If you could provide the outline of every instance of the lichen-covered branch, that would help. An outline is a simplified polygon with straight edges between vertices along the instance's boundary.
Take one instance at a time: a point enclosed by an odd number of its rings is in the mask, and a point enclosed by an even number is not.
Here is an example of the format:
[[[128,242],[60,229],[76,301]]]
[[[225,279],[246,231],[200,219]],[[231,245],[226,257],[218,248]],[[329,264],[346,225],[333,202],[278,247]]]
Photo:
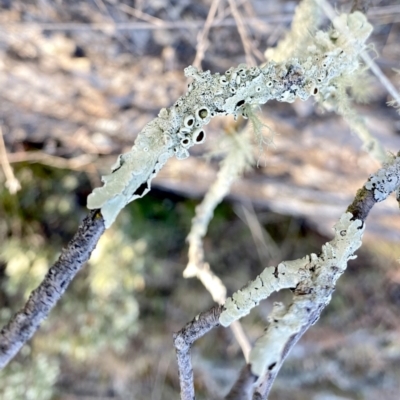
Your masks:
[[[255,391],[254,399],[266,399],[276,376],[288,353],[307,329],[317,321],[322,311],[330,301],[337,281],[347,267],[347,261],[355,258],[354,253],[361,245],[361,239],[365,226],[364,222],[374,204],[384,200],[400,186],[400,157],[396,157],[368,179],[363,188],[359,190],[353,202],[334,227],[336,237],[330,242],[325,244],[320,255],[312,254],[300,260],[299,273],[302,277],[295,289],[291,305],[287,307],[280,303],[275,303],[273,310],[269,318],[269,324],[263,336],[257,340],[250,354],[249,362],[253,373],[260,378],[258,386]],[[221,315],[220,320],[224,318],[225,308]],[[275,282],[275,277],[269,277]],[[310,272],[305,275],[304,270]]]
[[[369,55],[366,51],[361,51],[360,56],[365,63],[368,67],[375,75],[382,85],[393,98],[393,100],[388,104],[392,104],[391,103],[400,105],[400,94],[395,87],[385,75],[377,64]],[[346,25],[341,22],[336,16],[336,13],[334,9],[327,0],[317,0],[327,16],[332,21],[334,26],[338,33],[343,34],[346,29]],[[356,0],[352,8],[352,12],[357,9],[361,9],[367,10],[369,1],[363,0]]]
[[[312,254],[298,260],[282,262],[276,267],[268,267],[254,280],[228,298],[224,306],[218,309],[214,308],[194,319],[185,329],[196,334],[188,335],[192,338],[201,336],[196,332],[205,332],[202,315],[212,315],[212,326],[219,324],[226,326],[248,314],[252,308],[258,305],[261,299],[266,298],[274,291],[291,287],[294,293],[292,302],[288,307],[281,303],[275,303],[271,314],[268,319],[269,324],[262,337],[257,340],[250,354],[249,365],[245,367],[227,398],[238,398],[235,393],[241,393],[244,399],[248,398],[249,387],[252,387],[254,400],[267,399],[272,384],[289,352],[308,328],[318,320],[322,311],[329,303],[338,279],[346,269],[348,261],[357,257],[353,254],[361,245],[361,241],[365,226],[365,220],[374,204],[384,200],[400,187],[400,156],[392,158],[391,162],[370,176],[367,182],[358,192],[353,202],[334,227],[335,237],[323,246],[320,255]],[[183,340],[185,351],[178,367],[186,372],[185,381],[180,384],[191,388],[188,392],[191,397],[182,397],[182,399],[192,399],[194,395],[193,382],[193,372],[191,368],[189,350],[194,340]],[[257,378],[257,385],[255,389],[250,382]]]
[[[362,221],[358,220],[352,221],[351,213],[344,213],[335,227],[335,238],[330,242],[325,244],[319,256],[312,254],[304,259],[305,263],[302,267],[311,273],[306,279],[301,280],[295,289],[292,303],[289,307],[277,302],[269,318],[269,324],[263,336],[257,340],[250,354],[250,361],[252,372],[261,378],[266,374],[276,373],[280,368],[288,352],[288,343],[292,347],[306,329],[318,320],[320,313],[329,303],[337,281],[347,267],[348,260],[355,258],[354,253],[361,245],[361,238],[364,230]]]
[[[261,67],[247,67],[243,65],[228,70],[222,75],[218,73],[213,75],[209,71],[201,72],[191,66],[185,69],[185,75],[194,79],[186,93],[170,108],[161,110],[158,117],[146,125],[139,134],[131,151],[120,156],[111,174],[103,177],[104,186],[94,190],[88,199],[88,208],[93,209],[100,209],[104,218],[106,227],[110,226],[122,208],[131,201],[146,194],[150,189],[151,181],[168,159],[174,155],[181,160],[189,155],[188,149],[195,144],[203,142],[206,134],[203,127],[216,115],[246,115],[249,106],[261,104],[274,99],[283,102],[292,102],[297,98],[304,100],[319,93],[328,94],[336,81],[355,72],[359,65],[358,56],[365,46],[365,42],[373,29],[363,14],[357,12],[349,15],[344,14],[336,18],[344,30],[335,35],[321,31],[316,32],[313,44],[301,58],[293,58],[281,63],[270,62]]]
[[[62,252],[57,262],[50,268],[43,281],[38,288],[33,291],[24,307],[18,312],[14,316],[11,320],[0,332],[0,368],[2,368],[13,358],[20,349],[33,335],[39,327],[41,323],[48,315],[50,311],[61,297],[72,280],[89,258],[97,243],[105,229],[103,217],[98,210],[93,210],[83,221],[74,237]]]
[[[302,0],[296,8],[296,10],[292,22],[290,31],[287,32],[283,39],[281,39],[276,47],[267,49],[264,54],[268,60],[273,60],[277,62],[281,62],[302,53],[302,52],[307,51],[307,47],[313,42],[313,36],[317,30],[318,24],[320,17],[320,12],[317,0]]]

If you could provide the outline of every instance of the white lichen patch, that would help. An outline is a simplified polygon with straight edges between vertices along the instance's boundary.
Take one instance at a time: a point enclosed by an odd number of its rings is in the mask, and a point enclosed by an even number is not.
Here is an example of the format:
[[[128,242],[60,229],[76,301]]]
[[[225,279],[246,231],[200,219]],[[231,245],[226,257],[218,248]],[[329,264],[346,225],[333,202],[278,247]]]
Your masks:
[[[372,28],[362,13],[340,16],[340,22],[346,26],[345,34],[331,35],[323,31],[316,32],[314,44],[308,47],[304,58],[293,58],[281,63],[270,62],[263,66],[249,68],[243,64],[228,70],[222,76],[218,73],[213,75],[208,71],[201,72],[191,65],[185,69],[185,75],[193,79],[186,94],[178,99],[171,108],[161,110],[157,118],[147,124],[139,134],[131,151],[120,157],[111,174],[103,177],[104,186],[94,190],[88,199],[88,209],[101,209],[106,226],[110,226],[122,208],[131,201],[144,195],[150,188],[151,180],[168,159],[174,155],[180,160],[189,157],[189,148],[193,145],[204,141],[206,133],[204,128],[215,115],[235,115],[246,114],[246,106],[263,104],[272,99],[284,102],[292,102],[297,98],[304,100],[316,94],[327,96],[331,93],[334,81],[342,76],[351,75],[359,66],[357,55],[365,47],[365,42]]]
[[[267,370],[272,371],[280,366],[286,356],[285,351],[289,342],[295,339],[304,327],[314,323],[318,319],[320,310],[328,304],[337,281],[346,268],[348,261],[355,258],[354,252],[361,246],[361,239],[365,228],[360,220],[352,220],[352,213],[344,213],[334,227],[335,235],[334,239],[323,246],[321,255],[312,254],[298,261],[298,265],[302,265],[297,272],[298,276],[292,304],[286,309],[282,304],[276,304],[269,318],[269,324],[263,336],[257,340],[250,354],[249,361],[253,373],[257,376],[264,376]],[[296,265],[296,261],[291,265]],[[292,275],[296,275],[295,270]],[[228,322],[225,317],[224,322]]]
[[[232,322],[241,318],[248,314],[254,307],[258,305],[260,301],[269,297],[273,292],[288,288],[295,288],[299,282],[303,279],[310,273],[305,267],[309,261],[308,257],[302,259],[280,263],[277,267],[267,267],[255,280],[250,282],[243,288],[234,293],[231,297],[227,299],[224,305],[224,309],[219,320],[222,326],[229,326]]]
[[[276,267],[268,267],[254,280],[228,298],[224,306],[224,311],[221,313],[220,320],[221,325],[227,326],[235,320],[239,319],[248,314],[252,308],[258,305],[260,301],[269,297],[272,292],[287,288],[295,289],[300,282],[308,282],[313,279],[321,279],[325,276],[324,267],[329,269],[326,280],[332,280],[332,271],[328,268],[335,267],[335,274],[343,272],[347,265],[347,260],[355,258],[354,251],[360,247],[363,230],[361,221],[351,221],[352,214],[346,212],[335,226],[335,236],[333,240],[323,245],[321,255],[312,254],[301,259],[281,263]]]
[[[369,179],[364,186],[367,189],[373,191],[374,199],[378,202],[385,200],[389,194],[397,189],[400,185],[400,157],[395,157],[392,164],[386,164],[384,168],[380,169],[376,174],[371,175]]]
[[[249,362],[251,366],[252,373],[259,377],[264,375],[267,370],[271,371],[278,366],[282,359],[286,343],[285,339],[293,332],[297,332],[301,329],[302,320],[295,315],[302,310],[297,305],[293,304],[289,312],[282,303],[275,303],[272,311],[268,319],[269,323],[268,333],[260,337],[256,342],[249,356]]]

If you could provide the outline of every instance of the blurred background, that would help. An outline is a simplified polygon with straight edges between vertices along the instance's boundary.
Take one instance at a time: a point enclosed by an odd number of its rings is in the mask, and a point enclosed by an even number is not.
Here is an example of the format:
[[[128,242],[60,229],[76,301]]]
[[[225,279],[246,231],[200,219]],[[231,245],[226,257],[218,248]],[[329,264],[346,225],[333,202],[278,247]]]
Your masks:
[[[187,82],[182,70],[193,62],[200,47],[199,39],[212,2],[208,0],[141,1],[93,0],[18,1],[0,0],[0,129],[0,321],[2,325],[18,310],[66,245],[87,213],[86,198],[121,153],[130,149],[138,132],[165,107],[171,106],[186,89]],[[181,276],[187,262],[187,237],[195,208],[216,176],[221,156],[209,157],[218,153],[223,135],[244,122],[218,117],[208,126],[206,143],[190,150],[192,157],[182,161],[171,159],[155,180],[151,193],[129,205],[103,236],[89,263],[79,274],[37,334],[0,374],[0,398],[5,400],[178,399],[179,382],[171,334],[214,303],[199,281]],[[217,209],[204,243],[207,260],[232,293],[270,265],[316,252],[331,236],[332,226],[378,163],[363,150],[361,141],[337,114],[322,109],[311,100],[289,104],[271,101],[260,109],[262,121],[276,133],[274,144],[259,154],[259,165],[233,184],[231,195]],[[400,214],[394,198],[376,206],[368,220],[363,248],[340,280],[331,304],[291,353],[274,386],[270,399],[344,400],[399,399],[400,387],[400,264]],[[238,0],[236,16],[226,1],[220,1],[203,50],[202,67],[218,73],[249,59],[261,64],[264,50],[275,45],[289,28],[297,1]],[[215,398],[227,393],[245,360],[229,329],[218,328],[196,343],[192,351],[198,399]],[[400,77],[393,69],[400,69],[400,5],[398,0],[373,0],[367,16],[375,27],[370,42],[378,65],[398,89]],[[392,98],[372,75],[364,82],[369,101],[356,106],[371,132],[393,153],[400,151],[400,116],[385,103]],[[274,300],[290,300],[290,293],[280,293],[265,301],[242,322],[251,343],[261,335]],[[329,1],[338,12],[350,10],[350,1]],[[247,39],[244,46],[238,30],[238,14]],[[321,25],[329,25],[322,13]]]

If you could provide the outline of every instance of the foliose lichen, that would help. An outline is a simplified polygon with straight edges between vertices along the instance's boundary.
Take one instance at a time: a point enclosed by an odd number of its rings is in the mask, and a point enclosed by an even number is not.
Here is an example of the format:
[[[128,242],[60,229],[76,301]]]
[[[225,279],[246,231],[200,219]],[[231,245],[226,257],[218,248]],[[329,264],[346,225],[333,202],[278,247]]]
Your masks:
[[[189,85],[187,93],[179,98],[172,107],[162,109],[157,118],[147,124],[139,134],[131,151],[120,156],[111,173],[103,177],[104,186],[93,191],[88,198],[88,209],[100,209],[104,218],[106,227],[110,226],[122,208],[131,201],[146,194],[150,189],[151,181],[168,159],[174,155],[180,160],[188,157],[190,147],[205,140],[206,134],[204,128],[215,115],[246,115],[246,105],[259,105],[273,99],[283,102],[292,102],[297,98],[304,100],[316,95],[328,96],[332,84],[343,75],[353,74],[359,64],[357,56],[373,28],[362,13],[357,12],[349,15],[345,14],[339,17],[339,22],[345,25],[345,34],[334,34],[320,31],[316,33],[313,45],[308,47],[308,54],[303,58],[293,58],[281,63],[270,62],[261,67],[248,67],[242,64],[235,68],[230,68],[223,74],[212,74],[208,71],[200,71],[191,65],[185,69],[185,76],[194,79]]]

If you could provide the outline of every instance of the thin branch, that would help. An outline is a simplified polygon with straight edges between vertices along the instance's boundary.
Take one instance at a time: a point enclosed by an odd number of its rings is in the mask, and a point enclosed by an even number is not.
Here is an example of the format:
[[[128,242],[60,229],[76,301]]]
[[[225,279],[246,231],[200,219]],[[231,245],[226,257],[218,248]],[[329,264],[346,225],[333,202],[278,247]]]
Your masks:
[[[381,83],[382,85],[393,98],[396,104],[400,104],[400,94],[394,86],[371,57],[369,55],[366,51],[361,51],[360,56],[375,75]],[[336,13],[332,6],[325,0],[318,0],[321,7],[327,16],[331,21],[335,21]],[[365,3],[365,0],[356,1],[356,5],[361,7],[361,3]],[[340,31],[342,30],[342,26],[339,24],[335,24],[335,28]],[[354,3],[353,8],[356,6]]]
[[[253,390],[253,386],[257,378],[251,371],[251,368],[249,364],[246,364],[242,369],[240,373],[239,377],[229,393],[225,398],[225,400],[249,400],[252,398]]]
[[[145,22],[119,22],[115,23],[109,22],[90,23],[70,22],[14,22],[4,23],[1,25],[2,29],[15,28],[19,30],[28,30],[33,28],[37,28],[47,30],[63,31],[67,30],[80,31],[103,31],[107,32],[117,30],[129,30],[133,31],[140,30],[153,30],[168,29],[172,30],[181,29],[198,29],[204,26],[205,20],[193,20],[191,21],[180,20],[176,21],[163,21],[163,24],[157,24]],[[278,14],[272,17],[250,18],[244,18],[243,21],[247,24],[256,24],[262,21],[266,23],[279,23],[290,22],[292,18],[292,14]],[[235,18],[228,18],[223,20],[219,19],[214,21],[211,26],[214,27],[233,27],[237,26]]]
[[[238,321],[234,321],[230,326],[230,328],[242,351],[244,356],[245,361],[248,362],[251,349],[251,345],[243,329],[242,324]]]
[[[287,355],[307,329],[319,319],[320,314],[329,302],[335,288],[336,281],[344,271],[346,261],[359,246],[349,237],[351,248],[348,256],[343,260],[345,264],[341,267],[339,262],[340,252],[334,245],[335,241],[326,244],[323,249],[324,254],[320,257],[311,257],[304,267],[314,271],[314,276],[299,283],[296,287],[292,303],[287,310],[281,304],[276,303],[270,319],[271,322],[263,336],[257,342],[250,357],[250,362],[254,361],[254,355],[257,351],[257,347],[264,347],[263,352],[274,352],[277,347],[282,349],[282,353],[269,364],[264,376],[258,385],[252,400],[262,400],[267,399],[273,383]],[[353,202],[345,212],[353,214],[352,220],[360,222],[362,226],[357,229],[362,229],[369,212],[376,203],[385,200],[389,194],[396,190],[400,184],[400,157],[392,159],[392,163],[387,165],[372,175],[363,187],[357,193]],[[351,228],[339,232],[339,236],[351,236]],[[329,266],[329,257],[330,251],[328,245],[332,247],[333,266]],[[302,315],[306,317],[301,323]],[[353,233],[358,234],[353,228]],[[284,341],[279,345],[280,340]],[[322,259],[322,264],[318,261]]]
[[[215,18],[216,12],[218,8],[220,0],[213,0],[206,20],[202,31],[198,35],[197,40],[196,55],[192,65],[198,68],[201,68],[201,62],[204,58],[204,54],[208,46],[208,42],[207,38],[209,33],[209,31]]]
[[[256,63],[252,55],[252,45],[247,33],[243,20],[239,12],[236,4],[236,0],[228,0],[232,14],[237,24],[237,28],[242,41],[245,52],[246,58],[246,62],[248,66],[255,66]]]
[[[27,152],[18,152],[10,154],[8,158],[10,163],[31,162],[35,163],[36,162],[44,165],[48,165],[54,168],[66,169],[78,171],[89,171],[94,162],[98,159],[98,156],[85,154],[69,159],[62,157],[51,155],[41,151],[31,151]]]
[[[3,368],[16,354],[20,349],[34,334],[65,291],[72,280],[89,258],[105,229],[104,222],[99,210],[92,210],[89,214],[83,221],[74,237],[62,252],[58,260],[49,270],[41,284],[31,294],[25,305],[0,332],[0,368]]]
[[[209,266],[204,260],[203,238],[207,231],[208,226],[213,216],[214,211],[217,206],[229,192],[232,184],[253,162],[252,151],[252,147],[246,132],[239,136],[236,132],[226,136],[226,138],[229,148],[227,155],[221,163],[221,167],[216,180],[209,189],[203,200],[196,208],[195,216],[192,221],[191,230],[187,238],[189,245],[189,257],[188,264],[184,272],[184,277],[192,277],[196,276],[200,279],[212,296],[215,301],[220,304],[224,303],[226,298],[226,290],[219,278],[214,275]]]
[[[162,24],[151,19],[151,22],[139,22],[135,21],[129,22],[119,22],[115,23],[109,22],[90,23],[70,22],[3,22],[0,28],[5,29],[15,28],[19,30],[29,30],[33,28],[37,28],[46,30],[65,31],[98,31],[129,30],[133,31],[140,30],[153,30],[168,29],[172,30],[181,29],[198,29],[204,26],[205,20],[197,20],[187,21],[183,20],[171,21],[167,21],[161,20]],[[261,22],[269,24],[277,24],[290,23],[293,19],[293,13],[277,13],[268,16],[250,17],[246,17],[242,18],[243,22],[252,26],[256,26]],[[371,21],[377,21],[382,24],[381,19],[385,17],[384,24],[396,22],[398,17],[399,9],[397,6],[389,6],[385,7],[374,7],[368,15]],[[211,27],[235,27],[237,24],[234,18],[226,18],[223,16],[217,19],[212,23]],[[147,14],[143,13],[141,18],[137,15],[138,18],[145,20]],[[153,17],[157,20],[159,18]]]
[[[400,95],[396,88],[386,76],[375,62],[369,55],[368,53],[364,51],[360,55],[366,64],[376,76],[382,85],[393,98],[396,104],[400,104]]]
[[[142,20],[159,27],[163,27],[165,25],[165,21],[159,18],[153,16],[149,14],[143,12],[126,4],[122,3],[118,4],[119,9],[128,14]]]
[[[209,310],[198,315],[180,331],[173,335],[174,344],[176,351],[178,366],[181,391],[181,400],[193,400],[195,396],[193,378],[193,372],[190,353],[191,347],[194,342],[215,327],[219,325],[219,317],[222,310],[222,306],[216,305]]]
[[[251,234],[257,250],[260,261],[263,262],[266,260],[273,260],[278,259],[279,254],[281,253],[279,248],[273,239],[265,229],[261,225],[256,215],[253,207],[250,201],[245,204],[241,204],[241,206],[236,208],[235,212],[249,228]]]
[[[216,180],[209,189],[203,200],[196,208],[196,214],[192,221],[191,230],[187,239],[189,243],[189,259],[188,264],[183,274],[187,278],[196,276],[200,280],[212,297],[214,301],[221,305],[226,301],[226,288],[222,281],[211,269],[209,264],[204,261],[203,237],[206,234],[209,223],[213,216],[214,211],[217,206],[229,192],[232,184],[251,164],[254,160],[252,154],[252,145],[248,137],[248,131],[238,135],[236,132],[231,132],[225,139],[230,147],[227,155],[221,163],[221,167]],[[231,326],[232,332],[240,346],[247,362],[251,346],[239,321],[237,320],[235,324]]]
[[[351,10],[351,14],[352,13],[356,11],[359,11],[365,14],[366,14],[370,6],[370,0],[354,0],[353,3]]]
[[[11,194],[15,194],[17,192],[21,189],[21,185],[19,181],[15,176],[12,168],[9,161],[6,149],[1,126],[0,127],[0,161],[6,180],[5,184]]]

